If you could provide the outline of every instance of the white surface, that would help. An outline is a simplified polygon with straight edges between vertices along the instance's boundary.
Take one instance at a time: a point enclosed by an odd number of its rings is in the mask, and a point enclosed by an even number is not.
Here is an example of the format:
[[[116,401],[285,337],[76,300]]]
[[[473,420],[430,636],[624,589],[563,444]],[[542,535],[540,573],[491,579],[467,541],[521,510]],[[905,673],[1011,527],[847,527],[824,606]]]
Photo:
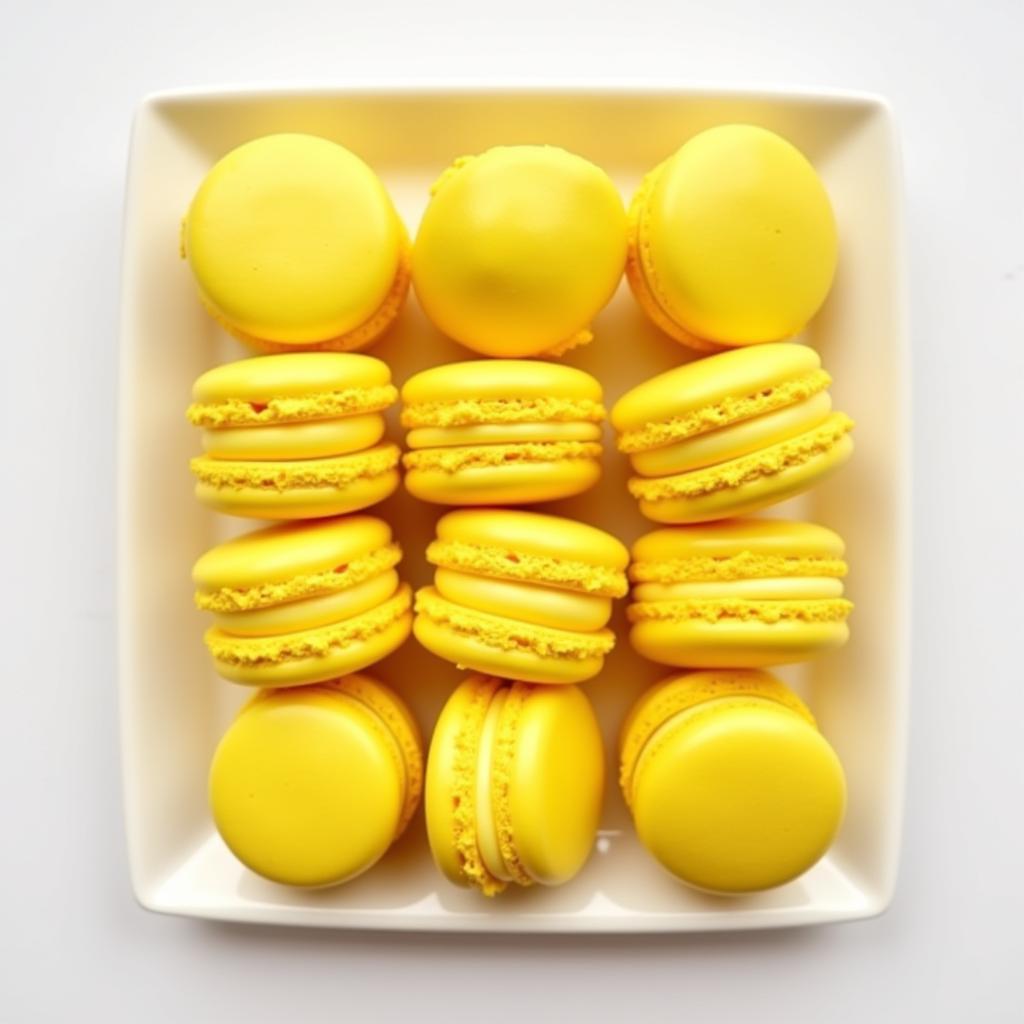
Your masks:
[[[7,12],[0,51],[4,138],[2,271],[7,352],[3,375],[8,589],[2,598],[8,653],[0,796],[7,814],[0,851],[4,923],[0,939],[0,1019],[283,1020],[389,1019],[404,1009],[424,1019],[503,1019],[526,1007],[600,1019],[783,1020],[1016,1020],[1023,1010],[1017,965],[1022,833],[1020,727],[1024,702],[1017,643],[1024,604],[1019,586],[1021,486],[1018,417],[1024,330],[1024,138],[1019,54],[1024,12],[1016,0],[959,12],[951,5],[709,3],[598,9],[596,4],[524,3],[502,24],[480,3],[403,12],[384,2],[357,8],[338,3],[182,3],[145,9],[128,4],[38,5]],[[662,81],[748,80],[871,89],[891,97],[902,129],[908,185],[915,380],[915,677],[906,836],[896,901],[886,916],[861,924],[760,935],[637,939],[448,939],[340,934],[200,924],[145,914],[131,900],[120,820],[113,662],[113,401],[121,190],[129,113],[142,92],[196,82],[393,75],[440,78],[464,75],[597,79],[613,74]]]
[[[119,665],[129,851],[136,893],[149,908],[220,919],[342,927],[498,931],[691,931],[777,927],[870,917],[888,906],[895,878],[903,800],[908,672],[908,434],[901,182],[891,115],[876,99],[859,96],[690,92],[441,92],[263,91],[165,94],[145,102],[135,124],[126,206],[121,377]],[[310,894],[264,882],[243,869],[212,830],[205,779],[213,748],[245,693],[218,680],[200,638],[206,621],[192,606],[188,567],[223,534],[254,525],[214,514],[194,502],[187,458],[197,451],[197,436],[181,415],[194,379],[212,365],[250,354],[204,314],[176,245],[182,211],[212,163],[248,138],[281,130],[317,131],[346,144],[377,169],[413,235],[433,181],[454,156],[512,142],[546,141],[593,159],[629,197],[646,171],[693,132],[729,120],[754,122],[784,133],[819,168],[842,228],[841,267],[826,304],[804,334],[833,376],[832,401],[856,420],[856,459],[828,481],[771,513],[826,524],[844,537],[852,572],[845,589],[857,608],[850,645],[809,665],[785,667],[778,673],[800,689],[845,768],[849,797],[846,818],[829,855],[808,874],[779,890],[732,899],[710,899],[675,883],[638,845],[617,786],[616,738],[627,708],[651,682],[672,673],[631,652],[622,602],[612,623],[621,640],[602,673],[585,686],[601,721],[609,763],[598,851],[578,877],[557,890],[537,888],[488,902],[448,884],[433,867],[420,817],[378,867],[353,884]],[[650,326],[624,283],[594,323],[595,342],[565,358],[601,380],[609,407],[627,389],[689,358],[685,350]],[[544,509],[585,520],[628,542],[655,525],[643,520],[626,488],[628,461],[607,440],[603,479],[592,491]],[[371,669],[408,699],[426,733],[463,673],[411,643]],[[471,356],[431,327],[411,298],[394,329],[372,351],[388,362],[399,385],[424,367]],[[417,588],[434,575],[423,554],[441,510],[399,492],[376,510],[391,522],[406,554],[399,571]],[[402,437],[392,408],[391,437]]]

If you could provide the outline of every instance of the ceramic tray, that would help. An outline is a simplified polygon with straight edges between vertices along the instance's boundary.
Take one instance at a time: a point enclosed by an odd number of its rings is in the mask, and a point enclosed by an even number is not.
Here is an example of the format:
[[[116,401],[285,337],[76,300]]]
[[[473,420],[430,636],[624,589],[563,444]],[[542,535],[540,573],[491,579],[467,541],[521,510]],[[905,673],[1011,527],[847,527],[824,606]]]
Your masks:
[[[132,137],[125,222],[119,430],[119,647],[125,813],[133,887],[140,903],[153,910],[208,918],[366,929],[601,932],[747,929],[855,919],[880,913],[890,901],[898,860],[908,700],[908,365],[898,153],[891,115],[882,100],[862,95],[708,90],[357,90],[312,88],[177,92],[148,97],[139,108]],[[774,514],[805,516],[837,530],[847,540],[852,639],[847,647],[808,666],[779,673],[804,695],[845,765],[849,787],[848,816],[831,853],[804,877],[775,891],[739,898],[705,897],[677,883],[637,844],[615,781],[614,748],[618,725],[637,693],[668,671],[640,660],[628,647],[622,601],[612,623],[621,640],[601,675],[584,686],[600,713],[609,752],[608,790],[595,854],[580,875],[563,888],[519,890],[492,901],[450,885],[433,869],[420,816],[376,868],[345,886],[313,893],[274,885],[242,869],[215,834],[206,805],[206,774],[213,748],[247,691],[216,678],[201,639],[206,619],[193,608],[189,569],[200,552],[252,523],[216,515],[194,501],[188,463],[200,440],[184,418],[193,379],[210,366],[248,354],[201,310],[187,266],[178,257],[179,220],[206,170],[229,149],[266,132],[305,131],[337,140],[360,155],[379,173],[413,233],[433,182],[454,157],[502,143],[553,143],[579,153],[607,170],[627,200],[644,173],[697,131],[731,120],[757,123],[783,134],[805,152],[821,172],[834,203],[841,233],[840,267],[832,294],[805,335],[832,374],[834,403],[857,420],[855,459],[810,495],[774,509]],[[690,357],[645,321],[624,284],[595,324],[596,341],[566,358],[603,381],[608,406],[627,388]],[[626,491],[627,465],[607,432],[604,480],[590,493],[542,508],[597,524],[628,543],[648,528]],[[406,696],[426,733],[461,673],[410,642],[373,670]],[[389,362],[397,384],[430,365],[475,357],[431,328],[411,297],[396,326],[371,352]],[[422,555],[441,510],[399,494],[372,510],[393,522],[406,553],[402,574],[417,586],[431,577]],[[402,437],[393,414],[390,436]]]

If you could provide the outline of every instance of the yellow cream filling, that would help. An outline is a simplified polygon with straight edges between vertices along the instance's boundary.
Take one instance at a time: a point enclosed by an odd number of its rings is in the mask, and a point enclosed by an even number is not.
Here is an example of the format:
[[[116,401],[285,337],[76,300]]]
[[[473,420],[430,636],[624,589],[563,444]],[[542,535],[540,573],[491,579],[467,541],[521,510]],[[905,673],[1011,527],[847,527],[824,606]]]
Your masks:
[[[353,642],[362,641],[382,632],[403,616],[409,609],[411,602],[410,588],[404,583],[394,596],[372,610],[335,624],[276,637],[243,638],[230,635],[215,627],[207,631],[205,638],[208,649],[216,661],[231,665],[244,665],[279,664],[286,661],[325,656],[333,648],[343,647]]]
[[[592,633],[575,632],[534,625],[461,607],[442,598],[432,586],[418,590],[416,597],[415,610],[437,623],[446,626],[457,633],[471,637],[488,646],[507,651],[528,651],[542,658],[564,658],[583,660],[605,656],[614,648],[615,636],[610,630],[605,629]]]
[[[527,399],[510,398],[506,399],[479,400],[470,398],[450,402],[414,403],[405,406],[401,414],[401,425],[408,429],[428,427],[448,427],[483,424],[541,423],[550,422],[562,423],[579,421],[597,423],[605,419],[605,410],[602,403],[590,400],[544,397]]]
[[[746,600],[723,598],[722,599],[637,602],[626,608],[630,623],[648,620],[679,621],[700,619],[712,623],[727,619],[731,620],[754,621],[770,624],[786,621],[821,622],[846,620],[853,607],[850,601],[840,598],[816,600]]]
[[[219,613],[229,613],[269,607],[321,594],[345,590],[355,586],[394,567],[401,561],[402,553],[398,543],[391,544],[351,560],[344,564],[313,573],[297,575],[285,580],[265,583],[246,588],[223,587],[209,592],[197,591],[195,595],[196,608]]]
[[[481,731],[475,779],[476,831],[477,842],[483,863],[489,872],[501,881],[508,882],[513,880],[505,864],[497,831],[492,793],[492,768],[501,713],[509,694],[508,688],[501,688],[496,693],[486,713]]]
[[[578,442],[599,442],[601,438],[601,426],[597,423],[578,421],[565,422],[539,422],[465,425],[449,427],[424,427],[411,430],[406,437],[407,446],[414,450],[441,447],[466,447],[484,444],[504,444]]]
[[[654,582],[667,584],[691,581],[734,580],[760,578],[805,577],[844,577],[848,571],[844,560],[801,556],[784,556],[759,554],[749,551],[741,551],[734,555],[722,556],[699,556],[661,560],[653,562],[641,561],[632,563],[629,569],[630,579],[638,583]]]
[[[483,726],[491,700],[501,684],[496,678],[481,678],[463,715],[462,726],[456,734],[452,758],[453,844],[461,874],[467,882],[488,896],[493,896],[504,890],[506,883],[489,872],[483,860],[477,838],[476,791],[475,781],[480,754],[480,743]]]
[[[492,577],[546,584],[598,596],[621,597],[627,593],[628,587],[625,572],[578,561],[517,552],[497,547],[486,547],[455,541],[434,540],[427,548],[426,559],[433,565]]]
[[[380,476],[398,466],[400,452],[396,445],[383,445],[376,448],[348,456],[287,462],[231,462],[200,456],[192,459],[190,465],[193,473],[200,482],[219,489],[244,489],[251,488],[282,491],[299,488],[342,488],[356,480]]]
[[[678,583],[642,583],[633,588],[632,599],[637,602],[733,598],[745,600],[787,600],[824,599],[843,596],[843,582],[839,579],[828,577],[786,577],[778,578],[764,577],[735,580],[707,580]]]
[[[517,750],[519,725],[521,721],[523,706],[530,692],[529,684],[514,682],[509,689],[500,715],[491,762],[490,785],[491,804],[493,819],[501,861],[512,880],[523,886],[533,885],[533,879],[526,871],[518,857],[512,823],[510,789],[515,755]]]
[[[819,369],[805,376],[766,387],[756,394],[738,397],[730,396],[717,403],[698,409],[684,415],[622,432],[617,441],[618,449],[628,454],[645,451],[708,432],[788,406],[801,402],[828,388],[831,378],[825,370]]]
[[[189,422],[196,426],[212,429],[242,426],[255,426],[343,417],[383,410],[394,404],[398,396],[397,388],[390,384],[371,387],[364,387],[303,395],[271,398],[264,402],[253,402],[238,398],[210,403],[192,403],[186,413]]]
[[[682,497],[696,497],[720,490],[738,487],[755,479],[774,475],[803,464],[833,447],[855,425],[849,417],[841,413],[834,413],[822,425],[795,438],[769,447],[761,451],[697,471],[653,479],[631,478],[628,483],[629,492],[638,499],[651,502]]]
[[[550,443],[526,443],[485,445],[463,448],[458,447],[420,450],[406,453],[403,457],[403,464],[409,470],[432,470],[447,473],[454,473],[467,469],[490,467],[527,462],[539,463],[601,458],[602,444],[595,442],[554,442]]]

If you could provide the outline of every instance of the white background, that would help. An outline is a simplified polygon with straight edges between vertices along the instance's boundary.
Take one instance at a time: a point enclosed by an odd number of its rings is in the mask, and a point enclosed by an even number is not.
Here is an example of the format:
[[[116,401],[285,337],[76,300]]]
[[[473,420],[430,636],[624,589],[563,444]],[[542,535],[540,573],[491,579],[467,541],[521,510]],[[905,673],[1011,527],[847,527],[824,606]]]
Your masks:
[[[3,437],[3,709],[0,730],[0,1020],[387,1020],[411,1013],[425,1020],[571,1019],[729,1021],[1023,1020],[1020,919],[1024,909],[1022,588],[1020,407],[1024,373],[1024,3],[769,2],[563,3],[520,0],[500,16],[488,0],[461,3],[322,0],[177,0],[154,5],[90,2],[6,5],[0,25],[0,324]],[[903,133],[908,194],[914,357],[915,610],[911,756],[903,868],[894,906],[875,921],[813,930],[714,937],[601,939],[368,936],[215,925],[152,916],[138,909],[130,895],[120,814],[114,664],[113,556],[115,367],[121,197],[130,115],[142,93],[173,86],[237,81],[438,82],[470,78],[490,82],[726,82],[825,85],[878,91],[891,98]]]

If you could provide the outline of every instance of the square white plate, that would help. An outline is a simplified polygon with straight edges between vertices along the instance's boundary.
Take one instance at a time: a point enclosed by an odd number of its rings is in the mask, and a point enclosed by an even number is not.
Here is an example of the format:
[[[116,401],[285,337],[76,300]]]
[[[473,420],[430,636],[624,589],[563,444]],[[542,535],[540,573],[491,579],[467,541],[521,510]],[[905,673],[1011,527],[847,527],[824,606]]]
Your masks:
[[[352,928],[594,932],[746,929],[857,919],[881,912],[890,900],[896,874],[901,824],[908,692],[909,544],[908,356],[897,140],[889,110],[880,99],[863,95],[709,90],[351,90],[314,88],[179,92],[148,97],[138,110],[131,147],[125,223],[120,395],[119,613],[121,710],[126,819],[133,887],[140,902],[153,910],[211,918]],[[667,671],[640,660],[622,639],[603,674],[586,686],[605,728],[609,765],[605,813],[595,855],[581,874],[563,888],[518,890],[492,901],[449,885],[431,865],[420,815],[394,849],[364,877],[329,891],[305,892],[270,884],[245,871],[230,855],[212,828],[206,801],[206,772],[213,748],[245,692],[216,678],[202,642],[204,619],[192,606],[190,564],[206,548],[250,523],[219,517],[194,501],[188,463],[199,441],[183,417],[193,379],[212,365],[248,354],[201,311],[188,268],[178,257],[179,220],[204,173],[225,151],[271,131],[306,131],[337,140],[364,158],[381,175],[413,233],[433,181],[454,157],[501,143],[553,143],[582,154],[610,172],[627,200],[643,174],[703,127],[730,121],[754,122],[782,133],[805,152],[821,172],[833,199],[841,231],[840,269],[828,303],[805,334],[835,378],[833,401],[857,420],[855,459],[823,486],[775,513],[807,517],[839,530],[849,546],[852,639],[846,648],[811,665],[780,673],[803,693],[845,765],[849,786],[848,817],[830,854],[802,879],[772,892],[729,900],[696,894],[666,875],[636,842],[617,788],[614,749],[618,724],[637,693]],[[601,378],[609,405],[627,388],[690,357],[645,321],[624,285],[596,321],[596,341],[567,359]],[[426,734],[460,673],[410,642],[374,670],[408,698]],[[625,491],[626,463],[606,437],[605,480],[588,494],[549,507],[609,529],[628,543],[648,528]],[[398,383],[426,365],[474,357],[433,330],[411,298],[395,329],[371,351],[389,362]],[[396,523],[406,554],[403,574],[417,586],[431,576],[422,555],[440,510],[399,494],[376,510]],[[612,624],[625,637],[622,608]]]

